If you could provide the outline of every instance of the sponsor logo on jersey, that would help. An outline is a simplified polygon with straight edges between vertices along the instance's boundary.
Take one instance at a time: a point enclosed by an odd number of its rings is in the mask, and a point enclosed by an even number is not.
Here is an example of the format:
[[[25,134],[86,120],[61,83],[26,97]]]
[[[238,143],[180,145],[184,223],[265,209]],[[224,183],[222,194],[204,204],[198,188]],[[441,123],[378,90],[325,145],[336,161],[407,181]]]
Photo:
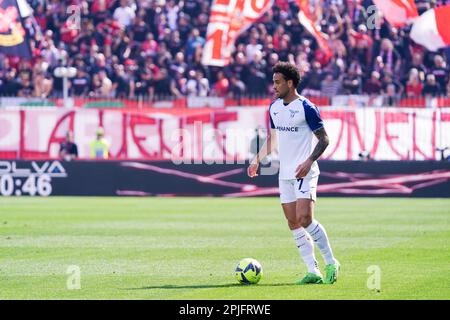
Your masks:
[[[297,132],[298,132],[299,127],[292,126],[292,127],[281,126],[277,126],[276,129],[280,131]]]

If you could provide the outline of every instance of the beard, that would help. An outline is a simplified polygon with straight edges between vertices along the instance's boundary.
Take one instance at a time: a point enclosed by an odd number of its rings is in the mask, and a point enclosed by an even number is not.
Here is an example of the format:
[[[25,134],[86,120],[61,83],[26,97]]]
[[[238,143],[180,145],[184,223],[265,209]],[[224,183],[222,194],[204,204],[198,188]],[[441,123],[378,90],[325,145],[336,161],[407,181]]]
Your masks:
[[[279,91],[278,94],[276,94],[277,97],[281,99],[284,99],[287,95],[289,91],[286,91],[282,92],[284,91]]]

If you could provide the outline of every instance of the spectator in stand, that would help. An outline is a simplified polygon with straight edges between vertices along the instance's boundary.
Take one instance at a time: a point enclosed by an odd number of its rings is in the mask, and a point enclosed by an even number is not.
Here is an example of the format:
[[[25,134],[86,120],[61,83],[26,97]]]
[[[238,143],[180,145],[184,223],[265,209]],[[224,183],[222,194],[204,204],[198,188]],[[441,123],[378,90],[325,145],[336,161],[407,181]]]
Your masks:
[[[325,79],[321,82],[321,86],[320,91],[322,96],[330,97],[330,98],[337,95],[340,90],[341,86],[341,80],[339,79],[334,79],[332,74],[325,74]]]
[[[347,94],[361,94],[362,82],[362,69],[360,64],[358,60],[353,60],[353,61],[350,65],[349,69],[348,74],[344,76],[343,81],[343,85],[342,83],[344,93]]]
[[[111,8],[115,1],[116,0],[92,0],[91,12],[93,15],[94,22],[97,24],[107,18],[110,13],[108,12]]]
[[[191,19],[190,16],[182,12],[181,11],[179,15],[178,26],[178,30],[180,34],[180,37],[183,43],[186,43],[187,40],[191,30],[191,26],[190,23]],[[184,8],[185,9],[186,7],[186,2]]]
[[[258,70],[253,66],[251,66],[250,69],[249,75],[247,79],[247,92],[250,97],[255,98],[260,98],[265,96],[268,92],[268,88],[267,88],[269,83],[267,80],[266,75],[262,72]]]
[[[155,76],[154,81],[151,82],[149,88],[150,97],[150,101],[152,101],[157,97],[161,97],[168,98],[168,96],[172,94],[171,89],[170,91],[171,85],[171,80],[168,75],[167,69],[163,68],[162,68],[159,73],[159,74]]]
[[[423,54],[417,52],[412,54],[412,60],[410,63],[407,61],[409,65],[407,69],[406,77],[407,76],[408,76],[410,72],[411,69],[416,69],[419,73],[419,78],[424,79],[426,74],[428,73],[427,69],[423,63]]]
[[[304,80],[306,88],[302,91],[302,94],[308,96],[318,96],[320,95],[321,83],[323,79],[323,71],[319,62],[315,60],[312,64],[312,70],[305,76]]]
[[[176,72],[179,70],[185,70],[188,68],[188,64],[185,62],[184,53],[182,52],[178,52],[177,54],[176,52],[175,58],[173,62],[170,66],[170,71],[172,72]]]
[[[146,37],[145,41],[141,44],[141,49],[143,57],[144,56],[149,56],[154,57],[157,55],[158,51],[158,44],[154,39],[154,35],[151,33],[150,33],[146,35]]]
[[[165,12],[167,16],[169,26],[172,31],[176,31],[177,29],[177,23],[178,17],[180,10],[179,4],[175,3],[175,1],[173,0],[167,0],[165,8]]]
[[[171,94],[177,98],[181,98],[187,94],[187,87],[186,89],[187,79],[183,77],[184,69],[180,68],[174,70],[175,74],[175,76],[171,81],[170,88]]]
[[[382,92],[383,94],[387,94],[388,86],[394,86],[390,89],[391,94],[393,94],[397,96],[399,96],[403,94],[403,86],[397,81],[393,78],[392,74],[388,73],[385,73],[382,80]]]
[[[71,83],[72,83],[71,87],[73,95],[79,97],[85,97],[88,95],[90,86],[90,78],[83,68],[77,68],[77,72],[75,77],[71,79]]]
[[[124,0],[120,0],[120,7],[116,8],[113,15],[114,19],[118,21],[124,28],[128,27],[132,23],[136,16],[135,10],[134,1]],[[131,1],[132,5],[129,5]]]
[[[229,84],[227,96],[229,98],[235,99],[239,101],[245,93],[246,89],[244,82],[239,79],[236,75],[232,75],[230,79],[230,86]]]
[[[396,87],[394,83],[388,83],[383,91],[383,104],[387,106],[396,106],[399,100],[400,100],[400,96],[397,91]]]
[[[100,88],[101,86],[101,82],[99,78],[99,74],[94,74],[92,77],[92,79],[89,93],[89,97],[96,98],[94,97],[99,97],[101,96],[101,92]]]
[[[439,83],[437,82],[434,74],[428,74],[426,78],[426,81],[422,91],[422,94],[426,97],[435,97],[440,96],[444,93],[443,92]]]
[[[196,71],[194,70],[190,70],[188,73],[188,78],[186,84],[186,92],[187,96],[197,96],[198,94],[198,86],[199,86],[198,82],[196,78]]]
[[[381,47],[377,57],[380,57],[382,62],[384,66],[383,71],[388,72],[394,74],[398,73],[400,71],[401,63],[401,58],[398,52],[394,48],[392,41],[384,37],[381,42]]]
[[[187,61],[191,61],[194,60],[194,57],[196,50],[197,47],[201,47],[205,44],[205,40],[204,38],[200,36],[200,31],[196,28],[192,29],[192,30],[186,45],[186,55]]]
[[[433,74],[435,78],[435,80],[443,90],[442,94],[446,94],[446,85],[450,77],[449,76],[450,72],[449,68],[447,68],[446,64],[442,56],[440,55],[436,55],[433,60],[434,64],[434,65],[431,69],[431,74]]]
[[[203,1],[201,5],[203,6],[202,9],[203,12],[199,14],[199,15],[194,21],[195,26],[197,27],[200,33],[201,34],[206,35],[209,18],[208,14],[204,11],[209,12],[209,6],[210,6],[209,2]]]
[[[217,80],[213,87],[213,91],[215,96],[224,97],[228,94],[227,93],[229,86],[229,82],[227,78],[224,75],[223,71],[219,71],[217,74]]]
[[[142,43],[149,37],[147,36],[151,34],[153,37],[153,34],[149,33],[150,29],[148,24],[144,19],[145,12],[143,13],[140,12],[136,17],[130,27],[130,38],[139,43]]]
[[[113,89],[112,82],[108,77],[105,70],[100,70],[98,74],[99,78],[100,85],[99,90],[99,96],[104,98],[113,97]]]
[[[210,86],[209,81],[204,75],[204,74],[202,70],[197,70],[196,74],[196,78],[198,86],[198,96],[200,97],[204,97],[208,96],[210,90]]]
[[[344,59],[339,57],[332,57],[329,63],[324,69],[324,73],[332,75],[334,79],[342,79],[342,77],[345,73],[346,67],[346,63]]]
[[[100,53],[96,53],[92,56],[94,57],[94,62],[92,67],[90,70],[91,73],[96,74],[94,73],[99,73],[100,71],[104,71],[108,73],[109,75],[110,71],[110,68],[108,64],[107,66],[107,62],[104,54]]]
[[[184,3],[183,11],[188,15],[192,17],[197,17],[200,12],[200,6],[198,0],[185,0]]]
[[[168,46],[172,55],[172,56],[176,56],[177,53],[181,52],[183,49],[184,44],[182,42],[179,31],[174,31],[172,32],[171,32],[168,43]]]
[[[21,72],[19,78],[20,78],[19,82],[20,84],[20,88],[18,92],[18,96],[21,97],[31,97],[33,92],[33,88],[32,81],[31,81],[29,73],[25,72]]]
[[[39,71],[35,73],[34,74],[33,79],[33,83],[34,89],[33,96],[43,98],[48,98],[52,90],[52,86],[53,84],[52,80],[46,77],[44,72],[43,71]]]
[[[382,85],[380,79],[380,75],[377,71],[373,71],[370,78],[366,82],[363,89],[363,92],[370,95],[377,95],[381,93]]]
[[[38,73],[40,72],[47,73],[49,68],[49,64],[43,58],[41,53],[37,56],[36,56],[33,68],[33,73]]]
[[[346,17],[347,29],[347,35],[352,53],[352,57],[358,59],[359,62],[364,65],[369,65],[371,61],[373,45],[373,40],[368,34],[367,27],[363,24],[359,24],[357,32],[353,29],[350,17],[348,16]]]
[[[419,74],[418,70],[413,68],[410,71],[407,83],[406,84],[406,96],[409,97],[418,97],[420,96],[422,92],[423,86],[421,79],[419,78]]]
[[[6,75],[3,80],[2,93],[4,96],[11,97],[17,96],[21,87],[21,86],[18,80],[17,82],[16,76],[17,72],[16,69],[11,69],[10,71],[6,72]]]
[[[255,56],[257,53],[261,53],[262,48],[263,48],[261,44],[258,43],[258,38],[254,35],[252,35],[249,40],[249,43],[247,44],[245,53],[247,58],[247,61],[250,63],[254,60]]]
[[[229,76],[230,75],[234,74],[235,75],[241,80],[245,83],[247,83],[248,70],[248,66],[247,61],[245,55],[241,52],[237,52],[229,65],[225,67],[225,70]]]
[[[74,136],[72,131],[68,131],[66,135],[66,141],[62,142],[60,145],[59,155],[63,160],[68,161],[78,158],[78,149],[77,145],[74,141]]]
[[[340,39],[342,36],[342,32],[343,30],[342,25],[338,30],[333,26],[329,26],[328,31],[328,42],[330,49],[334,52],[336,56],[340,57],[344,57],[347,56],[347,49],[344,44],[344,42]]]
[[[194,71],[196,70],[192,70],[190,71],[189,72],[189,77],[186,83],[186,91],[188,96],[205,97],[208,95],[209,89],[209,81],[203,76],[203,72],[200,70]]]
[[[115,70],[113,76],[113,89],[115,93],[115,97],[125,99],[130,96],[132,96],[132,87],[134,90],[134,84],[133,77],[128,73],[126,73],[124,65],[120,64],[115,64]]]
[[[256,51],[252,62],[250,62],[250,66],[254,66],[257,70],[265,73],[266,67],[267,67],[267,63],[263,56],[262,52],[260,51]]]
[[[138,97],[142,97],[146,98],[150,96],[151,96],[151,90],[153,82],[153,77],[151,71],[147,69],[146,69],[141,72],[139,72],[136,78],[136,80],[134,84],[134,95]]]
[[[274,52],[272,52],[269,56],[265,69],[265,73],[266,79],[271,79],[271,78],[273,74],[272,68],[274,67],[279,60],[278,56],[279,55]]]

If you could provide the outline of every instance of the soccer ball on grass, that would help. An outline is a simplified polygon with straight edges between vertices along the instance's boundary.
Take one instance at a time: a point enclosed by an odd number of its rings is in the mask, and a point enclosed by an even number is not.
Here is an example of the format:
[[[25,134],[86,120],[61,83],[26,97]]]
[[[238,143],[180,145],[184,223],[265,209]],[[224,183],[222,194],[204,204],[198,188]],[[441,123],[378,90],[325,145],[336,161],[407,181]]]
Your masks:
[[[257,260],[250,258],[245,258],[239,262],[235,269],[235,275],[238,282],[242,284],[256,284],[260,281],[263,272],[261,264]]]

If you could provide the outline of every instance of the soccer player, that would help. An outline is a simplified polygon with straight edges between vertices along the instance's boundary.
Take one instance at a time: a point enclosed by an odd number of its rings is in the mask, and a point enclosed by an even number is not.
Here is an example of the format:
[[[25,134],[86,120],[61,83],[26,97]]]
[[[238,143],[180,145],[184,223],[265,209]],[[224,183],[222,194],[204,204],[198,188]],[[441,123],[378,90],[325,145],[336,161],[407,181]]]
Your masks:
[[[285,62],[279,62],[273,68],[273,87],[277,98],[269,107],[271,130],[262,148],[251,162],[247,172],[250,177],[256,177],[261,158],[263,159],[278,145],[278,150],[280,163],[279,180],[279,186],[281,205],[287,220],[300,254],[308,269],[307,274],[296,284],[317,284],[324,283],[331,284],[336,282],[340,266],[333,254],[325,229],[314,217],[314,209],[317,184],[320,171],[316,161],[322,154],[330,142],[326,132],[317,107],[304,97],[298,94],[296,89],[300,81],[300,75],[298,69],[292,64]],[[316,243],[326,264],[324,279],[321,273],[314,252],[313,240]],[[313,150],[313,134],[317,137],[318,141]]]

